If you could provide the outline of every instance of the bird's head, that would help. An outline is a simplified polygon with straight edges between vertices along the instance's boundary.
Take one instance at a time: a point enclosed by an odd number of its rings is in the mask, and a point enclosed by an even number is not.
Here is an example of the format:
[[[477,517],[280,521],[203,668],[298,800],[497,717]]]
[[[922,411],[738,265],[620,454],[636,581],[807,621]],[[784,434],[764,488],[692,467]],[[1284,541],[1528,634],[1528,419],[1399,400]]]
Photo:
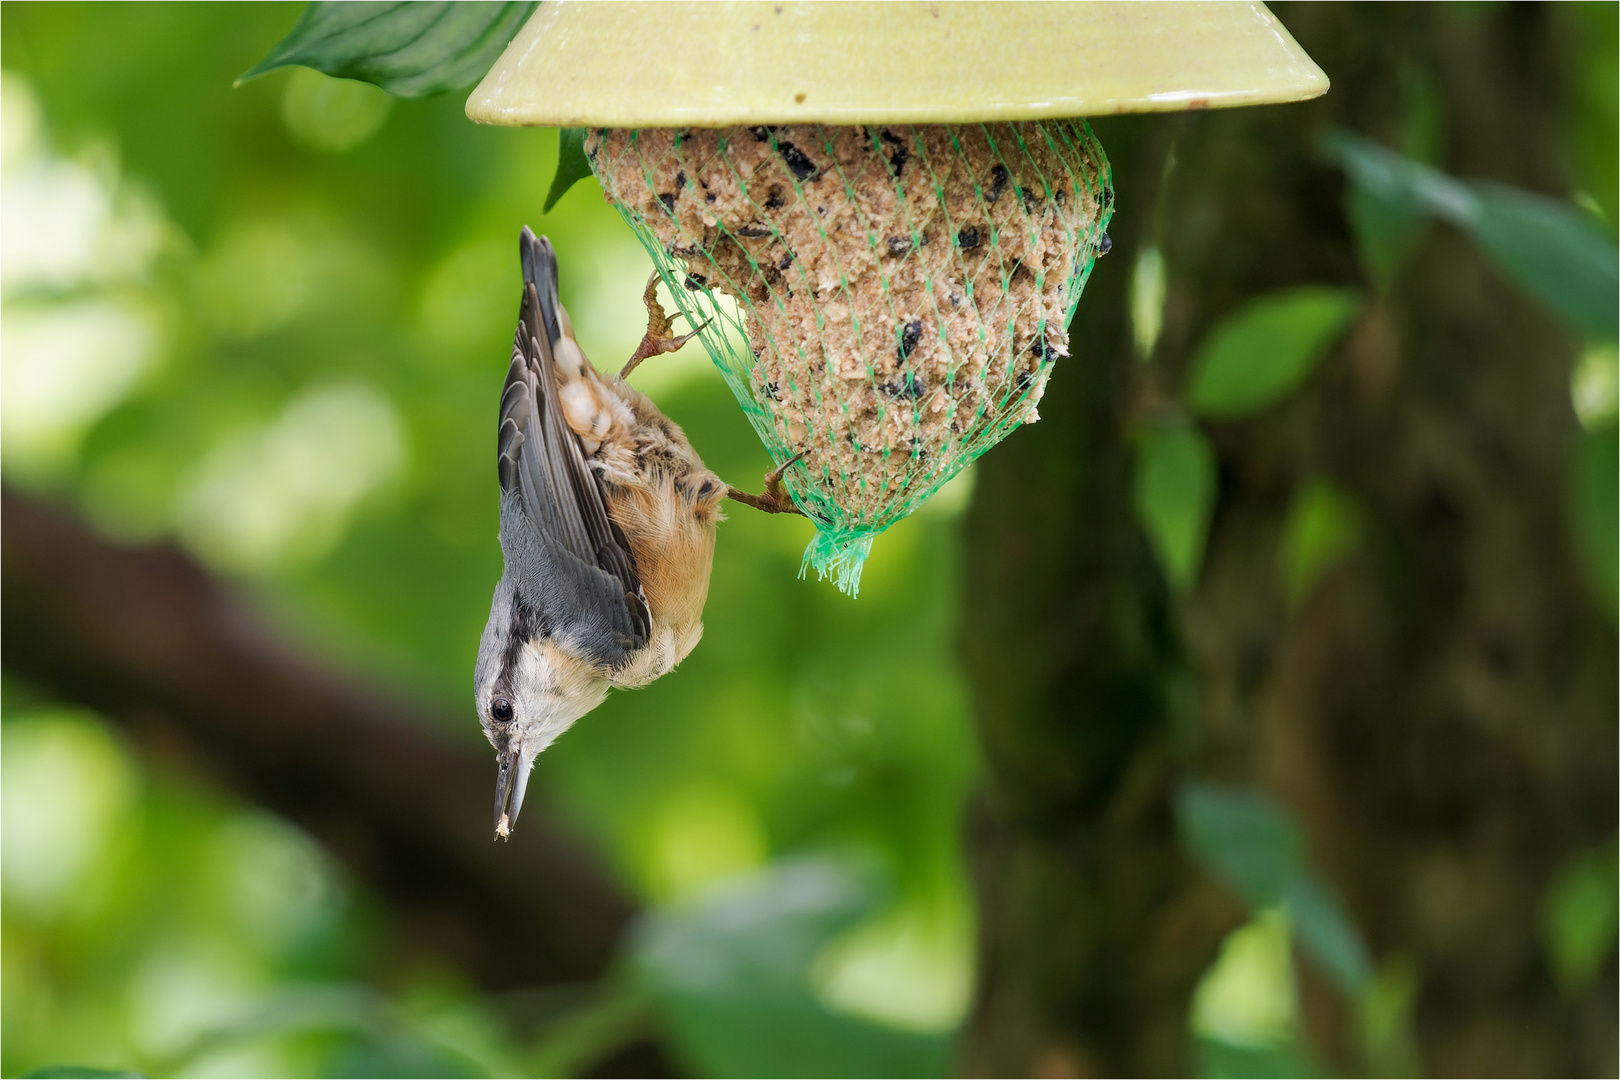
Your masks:
[[[483,731],[497,754],[498,771],[494,813],[496,836],[508,838],[520,811],[535,758],[576,721],[603,701],[610,686],[585,664],[569,656],[549,638],[525,635],[509,626],[497,629],[493,615],[478,658],[475,676],[475,701]]]

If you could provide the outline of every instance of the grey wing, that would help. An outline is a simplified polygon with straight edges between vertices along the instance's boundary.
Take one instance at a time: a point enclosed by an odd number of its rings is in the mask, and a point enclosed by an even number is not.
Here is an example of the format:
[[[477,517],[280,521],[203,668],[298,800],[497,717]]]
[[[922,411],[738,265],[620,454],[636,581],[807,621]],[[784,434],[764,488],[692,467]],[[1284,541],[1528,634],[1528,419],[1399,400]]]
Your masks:
[[[549,244],[523,229],[524,295],[511,363],[502,397],[498,441],[498,471],[502,493],[502,545],[518,605],[534,612],[541,630],[556,638],[573,653],[594,664],[615,666],[647,642],[652,621],[626,538],[609,517],[601,482],[587,466],[579,439],[566,424],[559,408],[552,345],[558,335],[555,259]]]

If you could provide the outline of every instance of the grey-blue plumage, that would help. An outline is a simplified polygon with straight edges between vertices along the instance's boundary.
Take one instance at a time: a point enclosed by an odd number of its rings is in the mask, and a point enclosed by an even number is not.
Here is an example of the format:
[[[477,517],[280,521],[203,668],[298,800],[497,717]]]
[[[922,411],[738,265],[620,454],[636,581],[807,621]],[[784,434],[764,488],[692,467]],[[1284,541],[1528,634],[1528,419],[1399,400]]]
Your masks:
[[[524,282],[519,319],[499,413],[497,452],[503,568],[480,645],[475,676],[475,701],[500,765],[496,804],[497,834],[506,835],[516,817],[534,756],[604,698],[610,688],[642,686],[672,669],[698,641],[724,484],[706,470],[681,433],[648,399],[620,379],[606,380],[585,359],[558,298],[557,259],[548,241],[524,229],[519,243]]]
[[[501,489],[501,542],[506,563],[502,583],[509,588],[514,616],[532,619],[570,652],[595,663],[614,666],[646,642],[651,620],[626,538],[608,517],[601,479],[587,467],[578,437],[567,427],[560,408],[553,347],[562,334],[558,313],[556,260],[550,244],[525,228],[520,239],[526,287],[513,354],[502,398],[498,442],[498,472]]]

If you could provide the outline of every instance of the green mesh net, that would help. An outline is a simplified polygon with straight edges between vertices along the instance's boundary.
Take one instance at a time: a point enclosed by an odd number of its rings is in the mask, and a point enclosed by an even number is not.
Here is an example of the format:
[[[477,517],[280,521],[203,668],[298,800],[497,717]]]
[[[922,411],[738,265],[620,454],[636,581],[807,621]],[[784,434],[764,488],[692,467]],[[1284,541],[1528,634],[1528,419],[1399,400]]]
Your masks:
[[[1032,422],[1054,360],[1067,354],[1066,326],[1104,238],[1113,202],[1107,158],[1083,119],[970,125],[790,126],[713,129],[596,129],[587,134],[586,153],[604,192],[636,231],[691,326],[707,324],[700,337],[777,465],[799,456],[784,476],[789,492],[817,529],[804,560],[853,595],[872,541],[1020,423]]]

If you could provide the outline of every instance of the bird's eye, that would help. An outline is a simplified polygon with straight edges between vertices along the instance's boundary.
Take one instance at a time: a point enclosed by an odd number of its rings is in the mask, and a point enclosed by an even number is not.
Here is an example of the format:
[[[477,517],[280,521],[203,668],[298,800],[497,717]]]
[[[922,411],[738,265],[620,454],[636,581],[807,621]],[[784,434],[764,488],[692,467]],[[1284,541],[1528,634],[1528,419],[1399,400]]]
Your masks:
[[[512,706],[506,698],[495,698],[491,705],[491,715],[494,720],[501,722],[510,722],[514,715]]]

